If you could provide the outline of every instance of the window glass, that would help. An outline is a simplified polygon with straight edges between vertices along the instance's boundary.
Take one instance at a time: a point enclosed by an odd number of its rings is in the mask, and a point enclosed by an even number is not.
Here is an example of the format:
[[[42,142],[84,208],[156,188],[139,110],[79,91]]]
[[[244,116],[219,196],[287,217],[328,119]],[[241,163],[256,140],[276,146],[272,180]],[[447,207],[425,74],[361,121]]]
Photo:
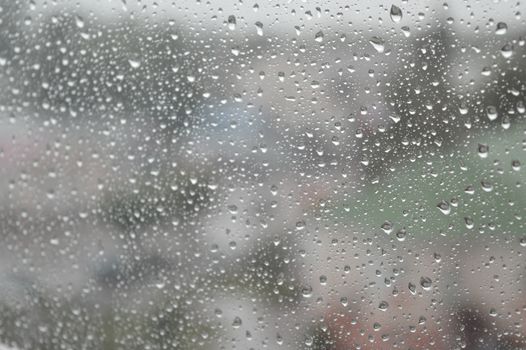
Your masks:
[[[0,0],[0,350],[102,349],[107,350],[222,349],[526,349],[526,196],[525,181],[526,119],[526,9],[523,1],[489,0],[471,1],[205,0]]]

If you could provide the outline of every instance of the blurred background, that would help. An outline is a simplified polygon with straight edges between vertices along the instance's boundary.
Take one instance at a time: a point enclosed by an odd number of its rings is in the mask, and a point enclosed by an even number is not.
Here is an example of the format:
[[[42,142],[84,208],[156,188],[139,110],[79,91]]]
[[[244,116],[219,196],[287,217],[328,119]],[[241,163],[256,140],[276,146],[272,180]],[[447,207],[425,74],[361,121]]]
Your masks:
[[[518,1],[349,1],[87,0],[0,0],[0,350],[38,349],[149,349],[526,349],[526,198],[525,181],[526,121],[526,5]]]

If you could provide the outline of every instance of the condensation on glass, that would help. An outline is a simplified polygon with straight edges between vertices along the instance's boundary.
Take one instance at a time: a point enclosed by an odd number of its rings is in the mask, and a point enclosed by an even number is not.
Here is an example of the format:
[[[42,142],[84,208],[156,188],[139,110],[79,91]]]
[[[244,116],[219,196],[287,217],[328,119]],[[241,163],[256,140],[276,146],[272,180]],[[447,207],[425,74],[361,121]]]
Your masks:
[[[526,191],[525,187],[526,137],[526,5],[521,1],[398,1],[120,0],[0,0],[0,350],[327,349],[526,349]]]

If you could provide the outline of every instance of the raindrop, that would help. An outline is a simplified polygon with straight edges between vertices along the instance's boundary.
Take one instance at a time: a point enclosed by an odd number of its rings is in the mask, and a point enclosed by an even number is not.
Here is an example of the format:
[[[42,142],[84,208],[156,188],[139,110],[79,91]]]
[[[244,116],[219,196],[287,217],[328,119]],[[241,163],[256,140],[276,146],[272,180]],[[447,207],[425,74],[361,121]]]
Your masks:
[[[301,293],[305,298],[310,298],[312,295],[312,291],[313,291],[311,286],[306,286],[302,288]]]
[[[233,321],[232,323],[232,327],[236,329],[240,327],[242,324],[242,319],[240,317],[236,316]]]
[[[473,219],[469,217],[465,217],[464,220],[466,227],[466,228],[471,229],[474,227],[474,223]]]
[[[315,34],[315,40],[316,42],[320,42],[321,43],[323,41],[324,37],[324,35],[322,31],[320,31]]]
[[[384,52],[385,48],[384,44],[385,44],[384,40],[376,36],[374,36],[369,41],[370,43],[377,52],[382,53]]]
[[[393,228],[393,224],[389,221],[385,221],[381,226],[381,228],[386,234],[390,234],[392,232]]]
[[[320,284],[322,285],[326,285],[327,283],[327,277],[325,275],[321,275],[319,278]]]
[[[397,230],[396,236],[399,242],[400,241],[405,241],[407,235],[406,230],[402,228],[398,232]]]
[[[495,34],[499,35],[503,35],[506,34],[508,27],[506,23],[502,22],[498,22],[496,27]]]
[[[130,59],[128,61],[130,65],[133,69],[135,69],[139,68],[141,64],[140,62],[141,61]]]
[[[482,180],[484,181],[481,181],[481,185],[482,189],[486,192],[491,192],[493,190],[493,186],[490,182],[486,181]]]
[[[378,307],[378,309],[382,311],[386,311],[387,310],[389,306],[388,302],[384,301],[381,301]]]
[[[402,32],[406,38],[409,37],[410,37],[411,33],[410,28],[408,26],[404,26],[402,27],[401,28]]]
[[[490,121],[493,121],[497,119],[498,115],[497,110],[495,106],[488,106],[486,109],[487,116]]]
[[[85,24],[85,23],[82,17],[80,16],[75,16],[75,23],[77,27],[81,29],[84,28]]]
[[[341,297],[340,300],[340,304],[341,302],[342,306],[346,307],[348,304],[348,298],[346,297]]]
[[[391,20],[396,23],[400,22],[402,18],[402,10],[398,7],[396,5],[392,5],[391,7],[390,14]]]
[[[263,23],[258,21],[258,22],[255,23],[257,33],[259,36],[263,36]]]
[[[488,156],[489,150],[489,146],[484,144],[478,144],[478,153],[479,157],[483,158],[487,158]]]
[[[420,284],[423,289],[427,291],[431,290],[432,282],[431,278],[423,276],[420,279]]]
[[[513,45],[512,45],[508,43],[501,48],[501,53],[504,58],[510,58],[513,54]]]
[[[232,31],[236,29],[236,17],[234,15],[230,15],[228,18],[228,29]]]
[[[448,215],[450,214],[451,210],[450,206],[448,202],[444,200],[442,200],[437,206],[437,207],[444,215]]]
[[[491,317],[495,317],[497,316],[497,312],[495,308],[491,308],[489,312],[489,314]]]

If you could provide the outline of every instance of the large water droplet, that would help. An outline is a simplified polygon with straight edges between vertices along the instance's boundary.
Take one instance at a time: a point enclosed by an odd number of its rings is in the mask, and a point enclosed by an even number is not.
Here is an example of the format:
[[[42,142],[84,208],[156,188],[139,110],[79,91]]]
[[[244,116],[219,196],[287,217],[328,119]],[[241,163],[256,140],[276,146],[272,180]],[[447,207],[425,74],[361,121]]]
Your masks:
[[[373,36],[369,41],[370,43],[377,52],[382,53],[384,52],[385,48],[384,44],[385,44],[384,40],[376,36]]]
[[[392,5],[391,7],[390,14],[391,20],[396,23],[400,22],[402,18],[402,10],[398,7],[396,5]]]

